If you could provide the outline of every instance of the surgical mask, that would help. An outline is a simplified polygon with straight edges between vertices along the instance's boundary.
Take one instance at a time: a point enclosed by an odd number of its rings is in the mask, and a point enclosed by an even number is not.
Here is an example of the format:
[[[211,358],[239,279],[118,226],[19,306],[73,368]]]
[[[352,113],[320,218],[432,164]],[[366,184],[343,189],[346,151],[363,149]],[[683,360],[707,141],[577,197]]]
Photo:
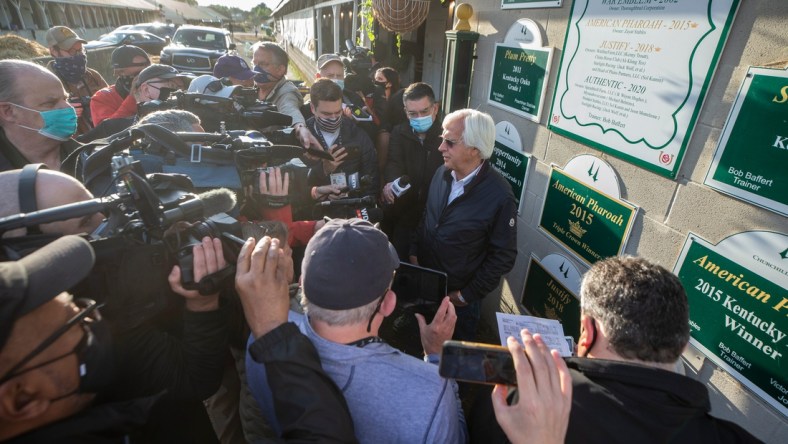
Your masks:
[[[344,90],[344,86],[345,82],[344,79],[331,79],[334,83],[338,85],[340,88]]]
[[[414,118],[409,119],[410,125],[415,132],[420,133],[426,133],[433,124],[433,119],[432,115],[422,117]]]
[[[121,97],[125,99],[128,95],[132,87],[132,83],[134,78],[133,76],[122,76],[118,77],[115,85],[116,91]]]
[[[255,66],[253,71],[257,73],[253,79],[257,83],[268,83],[277,81],[281,79],[281,77],[276,77],[269,72],[258,66]]]
[[[318,125],[321,130],[326,132],[333,133],[339,130],[341,125],[341,116],[334,118],[326,118],[316,117],[316,121]]]
[[[18,124],[17,125],[28,130],[35,131],[44,136],[55,140],[64,141],[69,140],[72,135],[76,132],[77,126],[77,118],[76,111],[71,106],[45,111],[40,111],[11,103],[15,106],[33,112],[39,113],[42,118],[44,123],[42,128],[38,129]]]
[[[56,73],[68,83],[77,83],[81,81],[86,71],[87,57],[83,51],[72,56],[55,58],[54,67]]]

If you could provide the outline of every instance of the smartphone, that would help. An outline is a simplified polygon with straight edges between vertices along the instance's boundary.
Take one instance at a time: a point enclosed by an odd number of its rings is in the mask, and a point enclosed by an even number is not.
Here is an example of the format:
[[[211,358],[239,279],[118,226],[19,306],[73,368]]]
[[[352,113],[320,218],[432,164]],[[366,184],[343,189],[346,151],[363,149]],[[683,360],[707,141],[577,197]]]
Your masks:
[[[509,350],[505,347],[489,344],[450,340],[444,343],[439,366],[439,374],[443,377],[474,383],[489,384],[502,384],[516,386],[517,384],[513,360]]]
[[[347,156],[345,160],[355,159],[361,156],[361,149],[359,145],[347,145],[341,146],[336,147],[332,154],[341,148],[345,148],[345,153],[347,153]]]

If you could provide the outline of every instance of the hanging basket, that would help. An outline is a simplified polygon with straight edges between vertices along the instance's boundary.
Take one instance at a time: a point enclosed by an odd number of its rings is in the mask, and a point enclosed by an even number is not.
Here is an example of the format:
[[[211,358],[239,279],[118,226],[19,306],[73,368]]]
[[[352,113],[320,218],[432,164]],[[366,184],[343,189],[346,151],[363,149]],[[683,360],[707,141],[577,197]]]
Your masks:
[[[429,10],[429,0],[373,0],[372,5],[374,16],[384,28],[392,32],[402,33],[410,31],[417,28],[427,17]]]

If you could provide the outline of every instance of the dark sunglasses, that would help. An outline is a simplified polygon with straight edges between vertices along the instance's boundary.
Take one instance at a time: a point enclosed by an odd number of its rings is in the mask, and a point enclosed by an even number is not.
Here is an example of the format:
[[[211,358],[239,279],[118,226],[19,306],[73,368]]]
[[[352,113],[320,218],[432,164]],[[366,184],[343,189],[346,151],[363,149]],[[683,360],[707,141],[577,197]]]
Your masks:
[[[73,353],[79,353],[86,347],[89,335],[86,331],[83,337],[74,349],[69,352],[25,370],[20,371],[25,365],[55,342],[76,324],[84,323],[85,319],[90,316],[97,321],[100,320],[100,315],[98,310],[100,306],[96,301],[88,299],[77,299],[74,302],[81,310],[58,329],[43,341],[8,371],[0,380],[0,384],[4,383],[18,375],[32,369],[44,366],[61,359]]]
[[[455,144],[459,143],[462,141],[460,140],[451,140],[442,136],[441,137],[442,141],[447,144],[447,145],[449,148],[453,148]]]

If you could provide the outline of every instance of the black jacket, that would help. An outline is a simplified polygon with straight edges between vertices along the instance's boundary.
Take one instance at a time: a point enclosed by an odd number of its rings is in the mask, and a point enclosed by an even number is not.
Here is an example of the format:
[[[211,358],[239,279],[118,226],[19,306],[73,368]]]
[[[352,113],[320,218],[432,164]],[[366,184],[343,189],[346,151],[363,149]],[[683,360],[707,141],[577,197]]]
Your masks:
[[[756,443],[760,441],[734,423],[711,416],[708,391],[702,383],[691,378],[668,371],[640,365],[599,359],[569,358],[567,362],[573,381],[573,397],[567,434],[565,443],[644,443]],[[472,413],[471,434],[471,443],[497,444],[509,442],[496,422],[489,396],[481,392],[477,406]]]
[[[354,433],[353,421],[342,393],[322,368],[318,354],[310,340],[302,334],[294,323],[285,323],[255,341],[249,348],[249,353],[254,361],[265,365],[268,383],[271,388],[276,415],[282,428],[282,437],[285,442],[294,443],[357,443]]]
[[[0,172],[23,168],[26,164],[30,163],[18,149],[8,140],[2,127],[0,127]],[[70,153],[77,149],[81,144],[73,139],[61,143],[61,161],[64,161]],[[65,165],[61,165],[61,172],[73,175],[73,164]]]
[[[441,124],[442,120],[439,115],[428,130],[423,143],[411,128],[409,123],[398,125],[394,128],[390,136],[388,156],[384,172],[384,183],[388,183],[406,174],[410,180],[411,188],[404,194],[396,199],[392,207],[392,211],[401,223],[411,225],[413,229],[417,226],[425,208],[430,182],[435,172],[443,163],[442,155],[438,149],[442,141],[441,136],[442,129]]]
[[[351,119],[343,117],[340,129],[340,138],[333,143],[339,144],[341,138],[341,146],[347,146],[354,145],[360,147],[360,155],[352,158],[347,158],[337,169],[335,173],[343,172],[349,175],[358,171],[360,177],[368,176],[367,185],[362,187],[361,194],[366,195],[376,196],[379,188],[379,177],[377,163],[377,154],[374,146],[368,135],[361,129]],[[311,169],[309,177],[309,186],[330,185],[330,175],[326,175],[322,167],[322,161],[306,163]],[[320,138],[315,127],[316,123],[314,116],[305,122],[310,131],[319,141]],[[327,150],[331,147],[323,147]]]
[[[452,177],[449,170],[443,165],[436,171],[430,186],[426,209],[410,253],[417,256],[421,266],[445,271],[448,275],[448,291],[460,290],[463,296],[469,303],[483,298],[498,286],[501,277],[512,269],[517,255],[516,205],[510,185],[490,165],[488,161],[484,161],[479,172],[465,188],[463,194],[447,206],[448,197],[451,191]]]

